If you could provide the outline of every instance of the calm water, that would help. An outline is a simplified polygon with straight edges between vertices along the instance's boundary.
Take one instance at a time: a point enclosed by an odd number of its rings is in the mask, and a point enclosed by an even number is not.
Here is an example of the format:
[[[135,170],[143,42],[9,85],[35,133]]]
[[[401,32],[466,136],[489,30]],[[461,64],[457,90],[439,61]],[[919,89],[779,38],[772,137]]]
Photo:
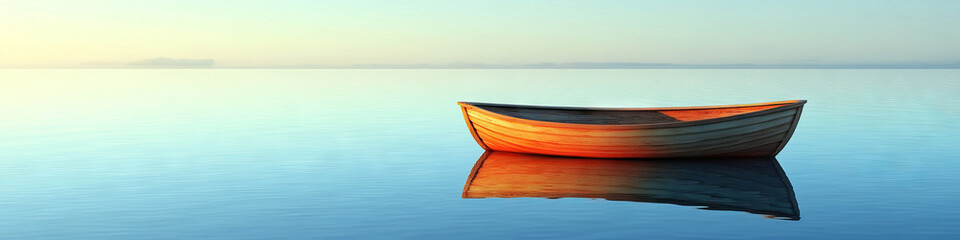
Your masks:
[[[637,238],[808,239],[813,237],[844,239],[960,239],[960,70],[0,70],[0,239],[168,239],[393,238],[487,239],[494,238]],[[483,151],[469,135],[456,100],[510,103],[582,106],[684,106],[759,102],[790,99],[809,99],[795,135],[777,159],[792,185],[802,218],[798,221],[777,220],[741,211],[715,211],[673,204],[578,198],[461,198],[465,180]]]

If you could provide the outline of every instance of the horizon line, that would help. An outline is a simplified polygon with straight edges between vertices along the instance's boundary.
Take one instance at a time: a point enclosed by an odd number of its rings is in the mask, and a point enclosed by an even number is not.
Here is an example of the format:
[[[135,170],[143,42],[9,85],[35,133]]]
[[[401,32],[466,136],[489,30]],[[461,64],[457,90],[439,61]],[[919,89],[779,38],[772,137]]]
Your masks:
[[[950,63],[890,63],[868,64],[757,64],[747,63],[725,64],[689,64],[667,63],[617,62],[585,62],[547,63],[521,64],[493,64],[471,63],[436,64],[360,64],[338,65],[307,64],[291,65],[236,66],[196,65],[170,65],[130,64],[74,66],[0,66],[0,69],[960,69],[960,62]]]

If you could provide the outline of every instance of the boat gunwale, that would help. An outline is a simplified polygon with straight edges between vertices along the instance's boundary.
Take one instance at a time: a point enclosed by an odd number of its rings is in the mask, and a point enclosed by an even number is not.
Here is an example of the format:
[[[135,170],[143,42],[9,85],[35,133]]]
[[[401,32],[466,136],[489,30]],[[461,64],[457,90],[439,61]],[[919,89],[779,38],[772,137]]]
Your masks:
[[[534,125],[552,127],[582,129],[642,129],[682,127],[699,125],[734,120],[800,107],[806,103],[806,100],[788,100],[786,101],[780,101],[760,103],[725,105],[681,107],[624,108],[590,107],[544,106],[469,102],[459,102],[457,103],[465,109],[474,110],[486,114],[501,118],[505,120]],[[691,121],[656,123],[609,124],[595,124],[569,123],[535,120],[510,116],[485,109],[477,105],[497,107],[526,108],[531,109],[562,110],[610,111],[651,111],[674,110],[696,110],[717,109],[780,105],[782,106],[745,113],[722,117]]]

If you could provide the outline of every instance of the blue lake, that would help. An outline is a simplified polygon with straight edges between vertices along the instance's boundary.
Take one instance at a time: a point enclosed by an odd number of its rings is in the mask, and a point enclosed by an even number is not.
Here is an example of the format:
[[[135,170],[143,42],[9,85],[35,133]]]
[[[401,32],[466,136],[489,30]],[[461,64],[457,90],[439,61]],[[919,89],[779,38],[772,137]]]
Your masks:
[[[497,239],[501,238],[790,239],[960,239],[960,70],[676,70],[0,70],[0,239],[233,239],[376,238]],[[465,181],[483,152],[470,135],[456,101],[467,101],[546,105],[626,107],[691,106],[764,102],[793,99],[807,99],[797,131],[776,159],[791,184],[801,219],[794,221],[773,219],[744,211],[707,210],[677,204],[580,198],[462,198]]]

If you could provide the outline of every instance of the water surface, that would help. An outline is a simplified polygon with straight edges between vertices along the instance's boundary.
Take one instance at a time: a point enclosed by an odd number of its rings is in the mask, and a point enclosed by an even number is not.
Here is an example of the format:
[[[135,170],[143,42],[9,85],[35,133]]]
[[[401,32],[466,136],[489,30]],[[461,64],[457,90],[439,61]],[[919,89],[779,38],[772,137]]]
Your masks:
[[[960,135],[960,70],[0,70],[0,234],[9,239],[251,239],[306,238],[565,238],[796,239],[823,238],[850,239],[943,239],[960,237],[960,165],[956,137]],[[792,99],[809,100],[794,136],[777,159],[793,188],[802,218],[798,221],[776,220],[742,211],[711,211],[676,204],[579,198],[461,198],[470,171],[482,152],[468,132],[456,101],[611,107],[682,106],[746,103]]]

